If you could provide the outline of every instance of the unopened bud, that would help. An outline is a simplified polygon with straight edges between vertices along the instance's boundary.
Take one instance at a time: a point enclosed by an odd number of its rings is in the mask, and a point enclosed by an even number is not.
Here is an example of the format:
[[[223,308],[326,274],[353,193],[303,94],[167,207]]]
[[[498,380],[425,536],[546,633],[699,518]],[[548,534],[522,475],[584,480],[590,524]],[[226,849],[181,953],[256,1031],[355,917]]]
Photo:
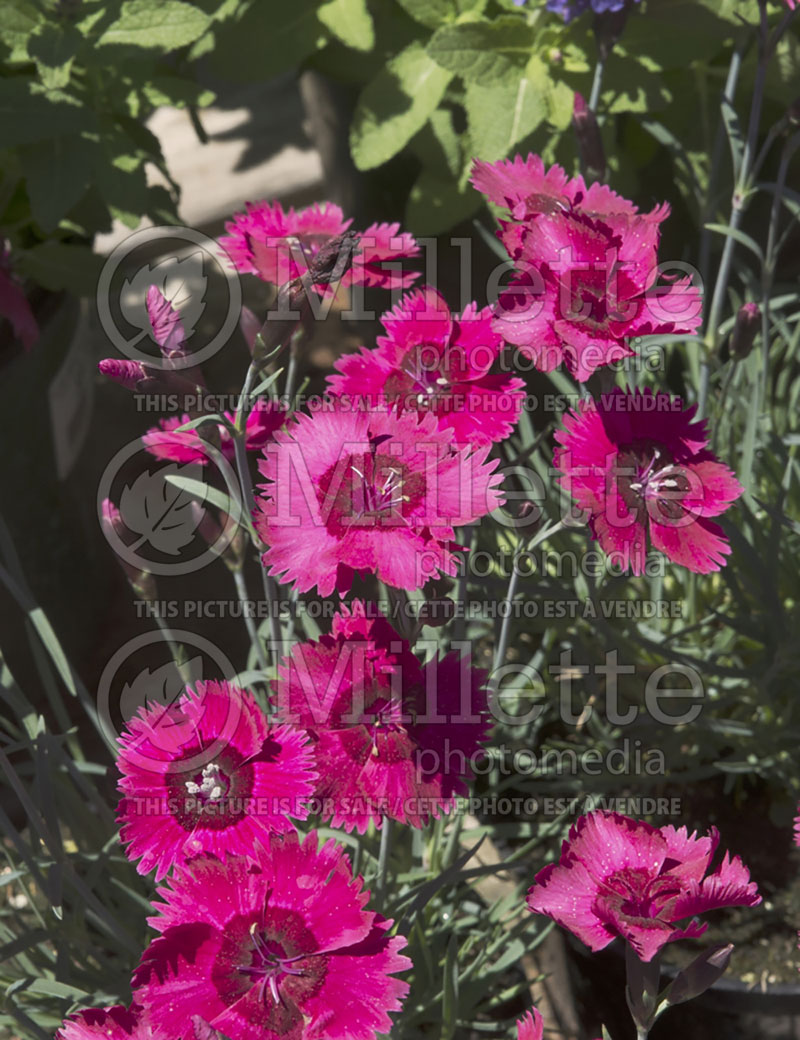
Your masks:
[[[358,250],[359,236],[351,231],[347,231],[342,234],[329,239],[321,246],[311,261],[309,271],[313,284],[317,285],[337,283],[351,265],[353,257]]]
[[[197,381],[193,382],[171,370],[140,362],[111,358],[102,360],[98,364],[98,368],[101,373],[133,392],[152,395],[171,395],[176,397],[179,407],[193,413],[195,402],[204,392],[203,386]]]
[[[113,548],[115,538],[126,545],[131,544],[136,538],[126,527],[119,511],[110,499],[106,498],[102,503],[101,516],[101,525],[106,539]],[[117,559],[131,586],[139,598],[152,602],[157,601],[157,589],[155,579],[149,571],[138,568],[117,553]]]
[[[148,377],[144,363],[112,358],[102,359],[98,364],[98,368],[101,373],[131,391],[135,391],[140,381]]]
[[[588,177],[594,180],[600,180],[604,177],[606,169],[606,158],[596,115],[588,106],[580,93],[575,92],[572,122],[575,130],[582,163]]]
[[[730,338],[729,349],[730,356],[738,362],[747,358],[751,351],[761,323],[761,310],[757,303],[749,302],[740,307],[736,317],[733,331]]]
[[[239,328],[252,355],[255,341],[261,327],[262,323],[250,308],[242,305],[239,322]]]
[[[703,952],[687,967],[680,971],[668,989],[666,999],[670,1005],[686,1002],[704,993],[719,980],[727,968],[734,948],[733,944],[715,946]]]

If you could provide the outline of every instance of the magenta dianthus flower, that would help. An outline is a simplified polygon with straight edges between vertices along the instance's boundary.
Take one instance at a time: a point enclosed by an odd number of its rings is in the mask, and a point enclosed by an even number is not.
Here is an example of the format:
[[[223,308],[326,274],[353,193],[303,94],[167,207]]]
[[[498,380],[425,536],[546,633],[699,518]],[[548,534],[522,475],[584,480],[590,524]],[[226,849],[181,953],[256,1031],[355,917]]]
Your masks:
[[[281,286],[305,273],[309,261],[324,243],[344,233],[351,225],[339,207],[329,202],[318,204],[296,211],[292,207],[286,213],[279,202],[247,203],[247,212],[236,214],[226,225],[227,234],[220,241],[237,270],[255,274],[266,282]],[[399,224],[373,224],[358,235],[358,250],[352,260],[352,266],[341,278],[342,285],[361,284],[384,288],[408,286],[418,277],[416,272],[398,272],[381,264],[391,261],[396,263],[419,255],[419,246],[410,234],[399,231]],[[328,286],[317,286],[318,291],[323,294],[329,292]]]
[[[559,483],[587,513],[592,535],[621,568],[639,575],[644,572],[648,541],[673,561],[699,574],[721,569],[730,548],[722,530],[711,518],[722,514],[742,493],[742,488],[729,469],[707,449],[708,439],[704,421],[692,421],[697,407],[683,408],[681,400],[664,393],[616,390],[595,400],[580,401],[579,411],[566,413],[563,429],[554,435],[561,446],[554,452],[554,464],[562,474]]]
[[[517,1020],[517,1040],[543,1040],[543,1022],[542,1017],[538,1010],[534,1008]]]
[[[597,368],[635,354],[628,341],[638,335],[696,332],[701,320],[701,296],[688,277],[663,285],[656,284],[659,272],[657,254],[661,224],[670,210],[665,204],[644,215],[631,203],[600,183],[587,186],[582,177],[568,179],[562,168],[554,165],[548,172],[538,156],[493,163],[476,163],[472,183],[496,203],[509,208],[513,221],[501,223],[499,235],[515,264],[518,273],[494,305],[494,329],[545,372],[563,363],[579,381],[585,381]]]
[[[341,374],[329,377],[328,383],[333,394],[376,401],[385,399],[402,410],[432,411],[441,426],[453,429],[456,443],[480,446],[507,438],[518,419],[524,399],[523,380],[489,372],[504,347],[501,337],[493,331],[490,308],[479,309],[472,302],[460,317],[453,318],[443,297],[429,286],[406,295],[395,308],[381,318],[387,335],[377,338],[378,350],[361,349],[359,353],[342,357],[334,366]]]
[[[204,443],[197,429],[178,432],[178,427],[190,421],[190,415],[185,415],[160,420],[158,427],[153,427],[142,436],[144,447],[155,457],[180,463],[197,462],[203,464],[208,461],[208,454],[204,447]],[[277,402],[260,397],[248,416],[245,429],[246,447],[249,451],[262,450],[274,434],[287,420],[286,410]],[[217,425],[221,450],[226,458],[233,460],[235,451],[233,439],[228,429],[223,425]],[[226,412],[225,417],[232,423],[236,420],[233,412]]]
[[[501,505],[504,499],[497,487],[503,476],[494,472],[498,460],[487,461],[490,445],[474,449],[453,444],[453,430],[440,428],[433,414],[404,413],[400,416],[387,410],[355,411],[334,397],[327,408],[310,416],[300,414],[268,445],[259,469],[268,482],[261,489],[255,521],[259,535],[269,547],[261,560],[283,582],[294,582],[299,593],[317,587],[322,596],[349,589],[355,571],[377,573],[380,580],[398,588],[415,591],[436,575],[457,573],[453,528],[469,524]]]
[[[159,1023],[149,1017],[142,1007],[134,1004],[129,1008],[119,1005],[96,1008],[84,1009],[66,1019],[55,1035],[55,1040],[174,1040],[173,1035],[163,1029]],[[185,1028],[177,1036],[179,1040],[194,1036]]]
[[[300,845],[296,835],[271,837],[268,846],[249,857],[228,857],[224,862],[206,855],[181,867],[159,893],[164,900],[148,923],[162,934],[150,944],[133,979],[135,996],[171,1035],[180,1037],[191,1014],[197,1014],[231,1040],[368,1040],[392,1028],[388,1012],[399,1010],[409,985],[391,976],[411,967],[411,961],[399,952],[406,944],[402,936],[388,937],[392,922],[363,908],[369,896],[352,876],[349,861],[332,839],[318,849],[316,833],[310,833]]]
[[[452,808],[455,796],[467,792],[466,784],[489,727],[486,710],[485,673],[471,667],[468,659],[452,653],[440,659],[436,655],[424,668],[381,613],[369,614],[364,604],[355,600],[349,608],[343,605],[333,619],[332,632],[318,641],[296,645],[278,669],[279,679],[274,683],[278,718],[306,728],[314,741],[315,763],[319,777],[316,794],[323,818],[349,831],[365,832],[370,821],[381,827],[383,816],[419,827]]]
[[[629,942],[640,959],[648,963],[668,942],[702,935],[709,925],[691,920],[684,928],[677,925],[696,914],[724,907],[758,905],[761,901],[757,888],[739,857],[730,858],[727,852],[714,873],[706,874],[720,838],[713,827],[709,835],[702,838],[682,827],[664,826],[660,828],[613,813],[596,811],[577,820],[562,846],[560,861],[540,870],[528,894],[527,905],[532,911],[550,916],[595,951],[603,949],[619,936]]]
[[[307,802],[315,780],[307,734],[295,726],[271,725],[251,694],[225,682],[196,682],[194,690],[188,689],[174,706],[150,705],[131,719],[121,737],[118,767],[122,775],[118,785],[122,795],[118,810],[122,841],[129,845],[127,852],[141,875],[155,869],[157,882],[175,865],[202,853],[249,853],[257,843],[266,841],[270,833],[293,830],[291,818],[301,820],[308,816]]]

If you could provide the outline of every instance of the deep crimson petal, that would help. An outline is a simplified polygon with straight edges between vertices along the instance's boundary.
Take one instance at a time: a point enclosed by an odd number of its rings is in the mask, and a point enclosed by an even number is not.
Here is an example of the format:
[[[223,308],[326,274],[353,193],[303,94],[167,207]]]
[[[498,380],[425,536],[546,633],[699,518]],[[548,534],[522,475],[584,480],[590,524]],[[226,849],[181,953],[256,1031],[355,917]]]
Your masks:
[[[264,281],[278,285],[297,278],[307,270],[308,262],[318,251],[321,245],[347,230],[351,223],[339,207],[329,202],[318,204],[296,211],[292,208],[286,213],[280,204],[264,201],[254,204],[248,203],[245,213],[236,214],[225,226],[227,234],[219,240],[229,260],[237,270],[258,275]],[[375,224],[359,235],[361,240],[351,267],[342,278],[342,285],[362,284],[386,287],[408,286],[418,275],[414,272],[393,270],[382,266],[383,261],[402,262],[419,254],[419,247],[413,237],[406,233],[401,233],[397,224]],[[319,292],[327,292],[326,287],[319,287]]]
[[[151,705],[130,722],[121,736],[118,765],[121,775],[118,786],[123,795],[118,810],[122,841],[141,874],[155,869],[157,882],[173,867],[202,852],[244,854],[266,841],[271,833],[294,829],[291,821],[308,817],[307,803],[316,781],[308,735],[302,728],[271,725],[251,694],[226,683],[198,682],[166,713],[161,705]]]
[[[323,816],[337,827],[364,832],[371,821],[379,826],[385,816],[418,827],[451,808],[455,795],[463,793],[489,728],[486,706],[485,674],[454,654],[432,659],[423,670],[410,648],[380,613],[356,601],[333,616],[331,635],[312,643],[298,644],[279,665],[274,688],[277,717],[307,727],[313,735],[319,780],[316,792]]]
[[[20,285],[15,280],[10,272],[4,250],[0,254],[0,316],[7,318],[11,323],[15,334],[26,349],[30,349],[37,341],[39,337],[39,328],[26,296]]]
[[[684,408],[681,401],[667,394],[615,389],[594,401],[585,401],[564,417],[564,430],[556,433],[555,465],[561,474],[559,484],[587,514],[592,533],[608,554],[617,553],[624,568],[643,574],[648,541],[675,562],[701,574],[720,569],[731,550],[721,528],[709,518],[722,514],[743,491],[731,472],[706,449],[708,439],[705,423],[694,420],[696,407]]]
[[[153,1019],[140,1007],[134,1004],[129,1008],[117,1005],[94,1009],[85,1009],[67,1018],[55,1035],[55,1040],[172,1040],[171,1035],[165,1030],[157,1019]]]
[[[675,920],[723,907],[758,905],[762,900],[757,890],[757,883],[750,881],[750,873],[737,855],[731,859],[727,852],[719,867],[710,875],[701,881],[692,879],[674,905],[673,914]]]
[[[726,906],[755,905],[761,900],[740,859],[726,856],[713,874],[703,878],[718,839],[715,831],[705,838],[670,826],[658,829],[646,823],[611,813],[595,812],[576,821],[563,845],[559,862],[542,869],[528,895],[528,907],[535,912],[547,914],[597,951],[618,935],[625,939],[643,961],[651,961],[665,944],[686,937],[700,936],[708,926],[694,920],[681,928],[678,923],[697,913]]]
[[[399,952],[405,944],[403,937],[386,938],[393,923],[363,908],[368,897],[360,879],[353,879],[348,859],[332,840],[319,848],[315,832],[300,843],[296,836],[271,836],[268,843],[248,857],[201,857],[178,869],[170,882],[159,891],[165,903],[155,905],[161,914],[149,922],[163,933],[149,945],[133,978],[136,1000],[174,1036],[180,1037],[195,1015],[232,1040],[339,1040],[344,1036],[367,1040],[391,1028],[390,1012],[397,1010],[409,987],[392,976],[411,967],[411,961]]]
[[[517,1040],[543,1040],[543,1022],[541,1014],[534,1008],[529,1011],[517,1021]]]
[[[296,418],[268,449],[259,468],[269,483],[261,486],[255,525],[268,548],[262,562],[282,581],[293,581],[301,592],[317,586],[321,595],[332,595],[342,566],[353,572],[375,572],[382,581],[409,590],[419,588],[436,573],[454,573],[457,563],[449,545],[455,530],[494,510],[504,500],[497,487],[503,476],[496,472],[497,460],[488,461],[488,447],[457,450],[451,430],[441,428],[432,414],[402,413],[381,409],[368,412],[350,410],[346,402],[333,397],[330,410]]]

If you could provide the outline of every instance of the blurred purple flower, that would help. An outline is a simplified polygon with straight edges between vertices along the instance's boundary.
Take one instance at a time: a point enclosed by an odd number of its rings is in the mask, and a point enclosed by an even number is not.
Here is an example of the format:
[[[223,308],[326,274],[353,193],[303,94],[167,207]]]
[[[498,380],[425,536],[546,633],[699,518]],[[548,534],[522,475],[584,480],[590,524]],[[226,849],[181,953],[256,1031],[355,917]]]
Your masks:
[[[629,0],[547,0],[546,10],[559,14],[567,22],[591,9],[597,14],[621,11]],[[633,0],[634,3],[640,0]]]

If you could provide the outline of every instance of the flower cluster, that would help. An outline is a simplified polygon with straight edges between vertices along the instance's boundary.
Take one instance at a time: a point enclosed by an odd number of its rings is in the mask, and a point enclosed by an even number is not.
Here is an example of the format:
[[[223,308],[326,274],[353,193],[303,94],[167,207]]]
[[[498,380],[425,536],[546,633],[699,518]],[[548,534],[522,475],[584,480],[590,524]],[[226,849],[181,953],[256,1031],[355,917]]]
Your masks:
[[[63,1024],[59,1040],[217,1040],[368,1040],[389,1030],[410,986],[395,976],[412,966],[391,920],[365,908],[369,896],[339,845],[311,828],[312,817],[352,835],[382,830],[380,861],[385,867],[390,821],[420,829],[450,810],[464,793],[489,732],[487,675],[460,652],[429,654],[424,665],[414,650],[421,618],[399,631],[370,602],[357,598],[338,603],[328,631],[275,652],[272,671],[262,652],[259,695],[226,681],[195,682],[173,703],[150,702],[129,720],[118,743],[120,840],[141,874],[154,873],[160,899],[149,922],[156,932],[133,975],[133,1004],[83,1011]],[[508,213],[498,233],[518,272],[492,308],[469,304],[457,315],[433,285],[407,291],[383,317],[377,345],[338,359],[322,407],[289,413],[270,398],[246,399],[236,411],[193,424],[188,409],[145,433],[144,444],[156,457],[183,463],[205,461],[209,443],[236,461],[267,588],[275,578],[294,595],[346,596],[356,582],[383,583],[395,600],[456,573],[465,551],[456,533],[504,504],[497,446],[511,435],[525,405],[525,380],[501,370],[512,344],[546,372],[563,363],[578,382],[633,351],[631,340],[642,334],[693,333],[700,323],[700,296],[688,278],[657,286],[660,229],[669,207],[643,212],[613,191],[530,158],[474,165],[473,184]],[[595,539],[639,575],[649,544],[696,573],[719,569],[730,549],[716,518],[743,492],[732,473],[711,453],[704,423],[666,392],[615,389],[586,399],[564,418],[553,457],[562,487],[585,513]],[[644,964],[656,958],[664,944],[705,931],[692,915],[715,907],[758,904],[760,898],[741,860],[727,857],[708,874],[718,839],[596,812],[576,822],[557,862],[540,871],[527,899],[531,910],[551,916],[597,950],[621,935]],[[409,290],[417,275],[383,261],[414,258],[418,244],[395,225],[374,225],[356,237],[338,207],[328,204],[296,211],[263,201],[232,218],[222,243],[234,267],[276,285],[279,301],[297,303],[311,292],[331,295],[337,283]],[[105,361],[101,370],[131,389],[185,392],[202,384],[177,309],[153,286],[146,307],[162,363]],[[244,388],[252,387],[266,360],[303,332],[297,316],[262,325],[250,314],[245,322],[253,359]],[[544,1022],[534,1009],[518,1022],[518,1040],[541,1040]],[[242,446],[259,453],[260,482],[254,495]],[[102,522],[117,534],[123,520],[106,502]],[[132,569],[129,578],[137,589],[152,576]]]
[[[513,219],[502,222],[498,235],[515,264],[517,274],[496,302],[494,327],[507,342],[514,344],[543,371],[551,371],[563,363],[578,381],[585,381],[596,369],[635,354],[629,340],[640,335],[696,332],[701,320],[700,295],[688,277],[658,286],[659,267],[657,255],[661,223],[670,211],[665,204],[643,215],[635,205],[601,184],[586,185],[582,176],[569,179],[559,165],[546,172],[540,157],[531,155],[529,159],[475,164],[472,183],[498,206],[505,207]]]
[[[515,263],[517,273],[494,307],[493,328],[545,372],[563,363],[578,381],[587,381],[597,369],[634,354],[630,340],[644,334],[695,334],[701,322],[701,296],[688,277],[657,285],[660,226],[670,212],[666,203],[646,213],[601,183],[586,184],[582,176],[571,178],[557,165],[547,170],[538,155],[493,163],[475,162],[472,183],[512,218],[501,222],[498,235]],[[621,569],[642,575],[650,545],[689,570],[704,574],[721,568],[731,549],[719,524],[714,522],[744,491],[734,476],[710,451],[704,422],[694,421],[696,406],[688,407],[664,392],[615,390],[588,398],[564,417],[564,429],[556,433],[555,467],[562,473],[559,482],[585,512],[592,535],[608,553],[614,553]]]
[[[465,793],[470,759],[479,748],[487,733],[485,675],[455,653],[433,658],[423,669],[409,647],[379,611],[369,617],[365,604],[357,600],[341,608],[333,618],[331,634],[315,642],[296,645],[280,667],[275,689],[277,718],[306,727],[313,740],[318,777],[316,793],[324,817],[335,826],[364,833],[370,821],[380,826],[384,816],[418,827],[450,808],[456,794]]]

